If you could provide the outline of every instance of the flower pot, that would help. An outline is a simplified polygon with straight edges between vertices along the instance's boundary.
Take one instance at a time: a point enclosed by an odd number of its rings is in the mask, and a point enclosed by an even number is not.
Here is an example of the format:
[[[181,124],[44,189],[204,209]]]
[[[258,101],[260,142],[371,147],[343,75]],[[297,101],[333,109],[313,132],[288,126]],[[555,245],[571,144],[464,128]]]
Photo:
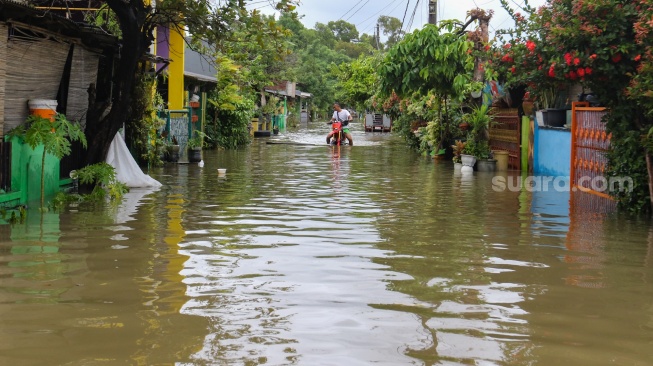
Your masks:
[[[476,161],[476,157],[471,155],[463,154],[461,156],[462,165],[466,166],[473,167]]]
[[[168,147],[167,151],[168,161],[172,162],[176,162],[179,160],[179,156],[180,146],[178,145],[173,145]]]
[[[498,150],[493,152],[493,156],[496,160],[496,170],[499,171],[507,171],[508,169],[509,155],[509,151]]]
[[[476,162],[476,165],[477,171],[482,172],[491,172],[495,171],[496,167],[497,160],[493,159],[481,159]]]
[[[201,148],[191,148],[193,149],[188,149],[188,161],[192,163],[196,162],[200,162],[202,159],[201,152],[202,152]]]
[[[559,109],[549,108],[544,115],[544,122],[543,120],[545,126],[554,127],[563,127],[566,122],[566,109]]]
[[[457,171],[461,170],[461,169],[463,165],[462,163],[454,163],[454,170]]]

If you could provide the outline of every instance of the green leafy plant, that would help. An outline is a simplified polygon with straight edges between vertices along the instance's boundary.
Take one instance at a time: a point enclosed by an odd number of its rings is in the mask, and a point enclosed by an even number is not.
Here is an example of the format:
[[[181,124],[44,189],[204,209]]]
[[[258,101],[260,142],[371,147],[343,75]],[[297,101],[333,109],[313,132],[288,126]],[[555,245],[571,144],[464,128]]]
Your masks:
[[[199,149],[203,148],[207,146],[207,142],[204,140],[211,140],[211,138],[203,132],[198,130],[194,130],[191,138],[188,139],[187,143],[187,147],[190,149]]]
[[[30,115],[25,122],[9,132],[8,135],[12,137],[17,137],[21,139],[33,149],[43,144],[43,150],[41,162],[41,186],[40,207],[44,210],[45,182],[45,162],[46,154],[50,154],[59,159],[71,153],[71,141],[80,141],[85,148],[87,144],[86,138],[79,123],[69,121],[64,114],[57,113],[52,122],[50,119],[35,115]]]
[[[117,200],[122,198],[125,193],[129,192],[128,186],[116,179],[115,167],[103,162],[90,165],[76,171],[76,176],[81,184],[93,185],[93,189],[90,194],[91,198],[97,200],[102,199],[108,196],[110,200]]]

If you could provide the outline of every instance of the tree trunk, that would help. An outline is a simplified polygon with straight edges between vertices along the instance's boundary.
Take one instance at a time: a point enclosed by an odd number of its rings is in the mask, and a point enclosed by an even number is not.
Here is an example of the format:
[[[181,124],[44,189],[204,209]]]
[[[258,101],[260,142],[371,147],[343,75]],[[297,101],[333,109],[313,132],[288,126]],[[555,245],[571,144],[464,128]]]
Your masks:
[[[89,88],[89,108],[87,116],[86,135],[89,146],[86,159],[87,165],[105,161],[108,150],[115,135],[127,120],[129,114],[130,102],[137,67],[141,57],[153,41],[153,37],[150,27],[144,27],[146,16],[152,8],[144,5],[142,1],[133,1],[126,3],[120,0],[107,0],[107,4],[117,15],[122,33],[121,46],[119,51],[120,57],[113,78],[114,91],[110,101],[95,101],[94,85]]]

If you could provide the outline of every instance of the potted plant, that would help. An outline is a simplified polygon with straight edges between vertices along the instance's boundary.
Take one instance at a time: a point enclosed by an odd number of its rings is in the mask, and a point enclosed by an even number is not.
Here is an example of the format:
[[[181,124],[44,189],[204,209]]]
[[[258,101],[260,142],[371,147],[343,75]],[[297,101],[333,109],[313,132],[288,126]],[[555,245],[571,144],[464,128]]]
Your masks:
[[[179,160],[179,156],[180,146],[175,136],[173,136],[170,141],[166,139],[166,144],[167,160],[171,162],[176,162]]]
[[[462,156],[464,149],[466,145],[466,142],[462,142],[461,140],[456,140],[454,145],[452,145],[453,152],[454,156],[453,155],[454,169],[458,169],[462,168]]]
[[[493,122],[493,117],[488,113],[489,108],[486,104],[473,108],[472,111],[463,115],[463,120],[469,123],[470,127],[466,145],[463,150],[464,154],[463,157],[463,165],[473,166],[475,161],[478,170],[485,170],[492,169],[496,161],[490,158],[491,154],[489,143],[489,129]],[[475,157],[474,162],[471,162],[471,165],[465,164],[465,160],[472,161],[464,155],[470,155]]]
[[[194,130],[192,137],[188,140],[187,144],[188,150],[188,158],[189,162],[200,162],[202,159],[201,153],[202,149],[206,145],[205,140],[210,138],[203,132],[198,130]]]

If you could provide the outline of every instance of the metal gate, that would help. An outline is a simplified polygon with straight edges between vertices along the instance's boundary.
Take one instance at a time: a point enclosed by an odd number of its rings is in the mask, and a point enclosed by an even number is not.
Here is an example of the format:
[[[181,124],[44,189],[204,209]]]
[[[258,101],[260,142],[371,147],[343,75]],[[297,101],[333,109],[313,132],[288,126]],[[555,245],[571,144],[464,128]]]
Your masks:
[[[490,113],[493,117],[494,122],[490,128],[490,146],[491,150],[501,150],[508,151],[509,155],[508,168],[514,170],[521,170],[521,159],[520,136],[521,126],[518,110],[514,108],[491,108]]]
[[[589,107],[588,102],[572,102],[572,135],[571,168],[570,175],[572,191],[572,204],[577,208],[589,211],[600,212],[613,211],[616,207],[616,203],[609,194],[609,185],[604,174],[606,170],[608,161],[605,154],[610,148],[611,134],[607,133],[605,124],[602,120],[607,113],[606,109],[602,107]]]

